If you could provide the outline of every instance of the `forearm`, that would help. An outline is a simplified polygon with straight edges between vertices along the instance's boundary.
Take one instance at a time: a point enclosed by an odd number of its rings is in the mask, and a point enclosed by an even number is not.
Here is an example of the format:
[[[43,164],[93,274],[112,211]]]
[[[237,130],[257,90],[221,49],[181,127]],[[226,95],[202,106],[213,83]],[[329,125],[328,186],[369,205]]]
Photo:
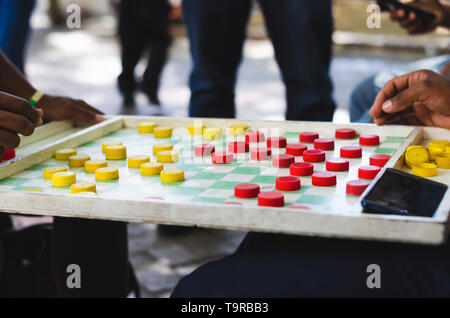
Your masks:
[[[0,90],[5,92],[22,98],[28,100],[32,97],[36,90],[16,68],[9,61],[4,54],[0,50]]]

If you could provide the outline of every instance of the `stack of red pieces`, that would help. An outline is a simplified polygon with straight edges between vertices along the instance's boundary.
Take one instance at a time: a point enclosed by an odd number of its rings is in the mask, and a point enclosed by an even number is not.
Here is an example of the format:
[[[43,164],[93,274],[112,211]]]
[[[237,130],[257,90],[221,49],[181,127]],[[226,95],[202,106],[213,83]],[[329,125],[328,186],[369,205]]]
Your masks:
[[[194,146],[194,152],[195,156],[210,156],[215,151],[215,147],[213,145],[209,144],[201,144],[203,145],[198,145]]]
[[[296,163],[292,163],[290,166],[290,173],[291,175],[300,176],[309,176],[313,174],[314,167],[313,166],[311,163],[302,162],[298,162]]]
[[[266,148],[255,148],[251,150],[251,159],[254,160],[260,161],[262,160],[266,160],[270,159],[271,155],[271,150]]]
[[[215,164],[230,164],[233,162],[234,158],[233,153],[229,152],[215,152],[213,153],[212,154],[212,163]]]
[[[315,139],[319,138],[319,134],[315,132],[303,132],[299,134],[299,138],[300,142],[309,143],[313,143]]]
[[[345,171],[349,170],[349,161],[345,159],[339,158],[331,158],[326,161],[326,170],[331,171]]]
[[[317,172],[312,174],[312,184],[316,186],[332,186],[336,185],[336,174],[331,172]]]
[[[356,137],[356,132],[354,129],[348,128],[343,128],[339,129],[336,129],[335,134],[335,138],[340,139],[352,139]]]
[[[267,139],[267,147],[270,148],[285,148],[287,144],[287,141],[285,137],[271,137]]]
[[[285,154],[279,154],[281,155],[277,155],[273,156],[273,161],[272,159],[273,165],[274,167],[283,168],[288,168],[291,164],[295,162],[295,157],[291,155]]]
[[[247,142],[241,141],[237,141],[229,143],[228,148],[229,152],[236,153],[242,153],[249,152],[249,145]]]
[[[306,162],[321,162],[325,161],[325,153],[323,150],[317,149],[313,149],[315,150],[307,150],[303,152],[303,160]]]
[[[342,146],[340,149],[340,156],[343,158],[360,158],[362,155],[362,148],[357,146]]]
[[[0,159],[0,161],[4,161],[12,159],[16,157],[16,154],[15,149],[5,149],[3,156]]]
[[[370,156],[370,165],[379,166],[377,167],[382,167],[390,160],[391,156],[386,154],[374,154]]]
[[[346,193],[350,195],[356,195],[358,196],[362,194],[369,185],[370,183],[370,181],[364,180],[351,180],[353,181],[348,181],[346,185]]]
[[[291,176],[282,176],[284,177],[279,177],[276,179],[276,183],[275,185],[277,190],[282,191],[295,191],[300,190],[301,186],[301,183],[299,178]]]
[[[369,146],[375,146],[380,144],[380,140],[378,135],[368,134],[363,134],[365,135],[360,135],[359,140],[360,145]]]
[[[362,179],[370,179],[368,180],[374,179],[381,169],[381,167],[370,165],[366,166],[360,166],[358,170],[358,177]]]
[[[328,150],[334,150],[334,141],[333,139],[325,138],[318,138],[314,140],[314,148],[327,151]]]
[[[245,141],[248,143],[256,143],[263,142],[265,139],[264,133],[257,131],[248,131],[245,136]]]
[[[251,183],[244,183],[242,184],[237,184],[235,187],[235,196],[239,198],[253,198],[257,197],[260,192],[260,188],[259,185]]]
[[[283,207],[284,205],[284,196],[282,193],[278,192],[262,192],[258,194],[258,206],[275,207]]]
[[[286,154],[289,154],[295,156],[302,156],[303,152],[308,149],[306,145],[298,144],[290,144],[292,145],[287,145],[286,150]]]

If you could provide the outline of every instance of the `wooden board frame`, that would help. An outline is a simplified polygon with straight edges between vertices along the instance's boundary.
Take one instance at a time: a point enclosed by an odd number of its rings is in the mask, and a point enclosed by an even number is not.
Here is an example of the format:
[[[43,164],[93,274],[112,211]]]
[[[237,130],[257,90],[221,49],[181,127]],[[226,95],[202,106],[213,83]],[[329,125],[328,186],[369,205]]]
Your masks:
[[[307,210],[291,211],[274,208],[191,203],[177,203],[153,200],[117,199],[72,195],[68,196],[34,192],[16,192],[0,191],[0,211],[23,214],[75,217],[135,222],[145,222],[255,231],[330,237],[352,238],[427,244],[440,244],[445,242],[448,230],[448,219],[450,207],[450,191],[447,192],[434,218],[366,214],[359,211],[344,211],[340,214],[332,214],[326,211]],[[0,164],[0,180],[51,158],[55,150],[65,147],[76,147],[126,127],[137,127],[139,122],[147,120],[155,121],[159,124],[183,128],[197,120],[201,120],[205,125],[225,128],[233,124],[246,124],[254,128],[279,129],[283,131],[298,132],[311,130],[319,132],[333,130],[337,128],[354,127],[358,132],[369,133],[380,133],[380,127],[368,124],[335,124],[327,122],[253,121],[245,121],[226,119],[202,119],[128,116],[110,116],[106,121],[90,127],[79,128],[72,122],[53,123],[43,127],[30,137],[23,137],[22,147],[33,150],[25,152],[14,159]],[[450,139],[450,131],[443,129],[406,126],[389,126],[389,136],[408,136],[383,169],[390,167],[400,168],[403,162],[402,154],[410,144],[419,144],[425,137],[435,139]],[[33,149],[31,145],[50,136],[68,129],[74,129],[74,133],[38,149]]]

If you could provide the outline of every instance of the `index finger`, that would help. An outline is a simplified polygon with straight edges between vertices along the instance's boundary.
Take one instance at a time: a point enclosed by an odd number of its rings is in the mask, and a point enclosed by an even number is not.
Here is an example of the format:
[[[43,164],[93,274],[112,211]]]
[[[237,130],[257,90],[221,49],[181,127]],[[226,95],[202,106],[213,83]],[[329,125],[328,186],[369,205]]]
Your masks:
[[[41,117],[39,111],[32,106],[28,101],[19,97],[5,93],[0,93],[0,108],[7,111],[18,114],[22,115],[28,119],[34,124],[37,125],[40,123]]]

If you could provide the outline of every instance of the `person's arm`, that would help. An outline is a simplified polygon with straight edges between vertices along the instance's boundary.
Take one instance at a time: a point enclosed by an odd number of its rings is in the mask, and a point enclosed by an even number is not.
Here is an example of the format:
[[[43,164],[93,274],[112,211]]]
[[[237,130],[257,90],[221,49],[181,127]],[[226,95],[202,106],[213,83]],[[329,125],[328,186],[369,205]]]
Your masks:
[[[0,50],[0,91],[2,91],[15,96],[20,97],[26,100],[30,100],[36,90],[14,66],[6,57]]]
[[[421,123],[428,126],[435,126],[450,129],[450,79],[442,75],[426,70],[420,70],[397,77],[389,81],[379,92],[371,109],[370,114],[373,118],[375,123],[379,125],[385,124],[391,121],[392,116],[397,116],[401,112],[412,112],[419,121]]]

